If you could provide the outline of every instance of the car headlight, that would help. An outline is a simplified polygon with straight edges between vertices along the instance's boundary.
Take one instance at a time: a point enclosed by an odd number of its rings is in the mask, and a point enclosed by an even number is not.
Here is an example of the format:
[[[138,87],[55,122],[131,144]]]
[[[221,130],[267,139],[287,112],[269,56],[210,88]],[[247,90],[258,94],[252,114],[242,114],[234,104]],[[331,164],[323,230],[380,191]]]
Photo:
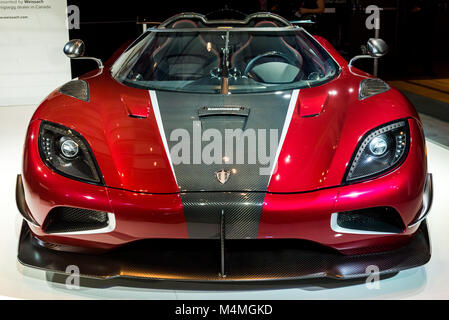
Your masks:
[[[400,164],[405,157],[409,146],[409,129],[407,120],[402,120],[384,125],[369,132],[361,141],[351,161],[345,177],[345,182],[351,182],[357,180],[365,179],[382,174]]]
[[[99,184],[103,184],[99,169],[94,157],[85,139],[78,133],[73,130],[63,126],[49,122],[43,121],[41,125],[39,137],[39,150],[42,160],[53,170],[65,176],[92,183]]]

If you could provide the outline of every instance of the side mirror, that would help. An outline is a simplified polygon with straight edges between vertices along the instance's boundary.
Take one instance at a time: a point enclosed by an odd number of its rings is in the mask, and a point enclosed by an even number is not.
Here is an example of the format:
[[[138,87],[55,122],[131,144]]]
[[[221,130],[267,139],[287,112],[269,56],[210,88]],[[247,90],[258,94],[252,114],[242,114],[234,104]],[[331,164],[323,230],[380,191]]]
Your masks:
[[[66,43],[63,50],[66,56],[72,59],[75,58],[83,57],[85,52],[85,45],[83,41],[79,39],[74,39]]]
[[[65,55],[71,59],[76,59],[93,60],[97,63],[99,68],[102,69],[104,66],[101,60],[96,58],[90,57],[84,57],[85,51],[85,45],[83,41],[79,39],[73,39],[66,43],[63,49]]]
[[[370,38],[366,46],[364,52],[365,50],[367,54],[362,55],[358,55],[352,58],[349,63],[349,66],[352,66],[355,61],[364,58],[377,58],[375,59],[382,57],[386,55],[388,51],[388,47],[387,43],[383,40],[382,39]]]
[[[387,43],[383,40],[381,39],[371,38],[368,40],[367,47],[367,52],[371,57],[378,58],[383,56],[387,54],[389,48],[388,47]]]

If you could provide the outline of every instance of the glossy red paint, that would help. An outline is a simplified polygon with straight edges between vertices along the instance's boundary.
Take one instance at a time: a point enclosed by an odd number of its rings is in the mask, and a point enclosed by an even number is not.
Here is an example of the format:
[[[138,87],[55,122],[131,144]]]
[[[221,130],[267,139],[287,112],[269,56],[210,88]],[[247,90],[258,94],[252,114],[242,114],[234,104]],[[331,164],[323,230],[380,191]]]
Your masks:
[[[400,167],[385,175],[368,181],[314,191],[295,194],[267,194],[264,203],[259,231],[259,238],[299,238],[313,241],[343,251],[349,252],[369,247],[372,252],[377,245],[385,250],[388,245],[393,246],[401,244],[401,240],[406,239],[416,231],[418,227],[408,228],[401,234],[395,235],[364,235],[335,233],[330,226],[330,215],[334,213],[381,206],[390,206],[396,209],[401,216],[406,226],[414,220],[422,205],[422,194],[424,189],[427,166],[424,150],[423,132],[416,120],[410,118],[411,144],[408,157]]]
[[[61,124],[73,129],[82,134],[89,144],[95,156],[107,186],[145,193],[155,193],[162,194],[179,192],[161,139],[153,112],[150,112],[151,104],[148,91],[127,87],[113,80],[107,70],[99,75],[92,77],[83,77],[90,85],[91,99],[88,103],[69,97],[60,94],[56,91],[44,102],[36,112],[32,119],[46,120]],[[148,117],[142,119],[129,117],[129,113]]]
[[[319,116],[325,109],[329,99],[329,92],[323,91],[316,87],[314,88],[310,88],[310,90],[303,90],[301,93],[301,99],[298,99],[300,113],[300,117],[305,118]]]
[[[365,77],[355,75],[346,69],[342,71],[339,77],[325,85],[316,88],[304,89],[300,91],[297,104],[278,161],[278,165],[268,188],[268,192],[301,192],[337,186],[341,184],[348,163],[357,146],[360,139],[370,130],[381,125],[394,120],[410,117],[419,121],[419,117],[413,107],[403,95],[394,89],[382,94],[360,101],[358,97],[358,90],[360,83]],[[306,117],[318,111],[322,112],[319,116]],[[322,96],[327,93],[327,100]]]
[[[278,168],[271,180],[265,200],[259,230],[258,238],[297,238],[317,242],[344,252],[373,251],[375,246],[394,246],[413,234],[417,228],[407,229],[400,235],[369,235],[337,234],[329,228],[331,213],[375,206],[392,206],[399,212],[405,224],[409,224],[420,210],[427,167],[424,148],[425,144],[419,118],[411,104],[395,89],[361,101],[357,98],[360,81],[369,76],[354,68],[349,68],[344,60],[323,38],[315,38],[331,53],[342,68],[338,77],[323,86],[301,90],[293,116],[278,162]],[[188,238],[187,229],[177,185],[158,130],[148,91],[128,87],[114,81],[107,67],[102,71],[95,71],[83,77],[89,84],[91,95],[89,103],[53,92],[38,108],[30,124],[25,145],[23,176],[26,201],[36,221],[42,224],[51,209],[58,206],[72,206],[115,213],[117,228],[109,234],[60,236],[45,234],[39,227],[31,227],[34,234],[45,242],[92,248],[111,249],[136,240],[151,238]],[[350,185],[342,185],[343,176],[359,141],[370,130],[387,122],[408,117],[411,131],[411,147],[405,162],[398,168],[376,179]],[[83,183],[60,176],[45,165],[39,157],[37,139],[41,120],[48,120],[71,128],[82,134],[89,144],[98,163],[106,185],[100,186]]]
[[[421,207],[424,181],[418,178],[425,175],[426,163],[424,155],[422,130],[414,119],[410,119],[412,143],[410,148],[409,155],[401,167],[377,179],[351,185],[295,194],[267,194],[264,203],[258,238],[295,238],[313,241],[346,252],[368,248],[372,252],[376,246],[396,246],[415,232],[416,228],[406,229],[404,233],[399,235],[360,235],[335,233],[330,227],[330,217],[331,213],[376,206],[393,206],[401,215],[405,224],[411,223]],[[144,194],[91,185],[65,178],[53,172],[42,163],[36,147],[27,147],[25,151],[24,176],[26,199],[35,219],[41,224],[52,208],[59,206],[71,206],[112,212],[116,215],[117,229],[107,234],[67,236],[47,235],[40,228],[32,227],[32,232],[45,242],[69,245],[87,248],[110,249],[136,240],[152,238],[188,238],[186,226],[179,194]],[[32,121],[26,145],[31,146],[37,144],[36,139],[40,121]],[[29,166],[29,162],[39,164]],[[408,179],[415,175],[415,180]]]
[[[41,121],[35,120],[30,123],[24,153],[23,176],[25,199],[36,221],[42,226],[49,211],[55,207],[64,206],[96,210],[114,213],[116,220],[116,228],[113,232],[105,234],[82,235],[70,236],[47,235],[40,227],[31,226],[33,233],[40,239],[45,242],[89,248],[110,249],[137,240],[149,238],[187,238],[187,231],[181,202],[179,194],[143,194],[84,183],[63,177],[50,169],[42,162],[37,147],[37,140]]]
[[[132,96],[131,96],[125,94],[121,95],[121,100],[127,110],[128,116],[132,117],[141,118],[148,118],[150,114],[151,108],[151,104],[148,100],[144,99],[137,99]]]

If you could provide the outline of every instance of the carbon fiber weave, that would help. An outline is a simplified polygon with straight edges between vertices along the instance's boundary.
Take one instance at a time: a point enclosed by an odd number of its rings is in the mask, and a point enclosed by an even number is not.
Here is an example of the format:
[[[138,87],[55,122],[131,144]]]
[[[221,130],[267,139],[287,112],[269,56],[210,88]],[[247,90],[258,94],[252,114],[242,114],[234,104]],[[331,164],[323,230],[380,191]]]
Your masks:
[[[320,278],[349,279],[369,276],[369,266],[377,266],[381,274],[395,273],[407,269],[423,265],[429,261],[431,249],[425,221],[410,242],[395,250],[376,253],[345,256],[317,245],[298,240],[277,240],[273,239],[247,240],[230,240],[226,242],[227,250],[226,263],[227,277],[223,278],[219,276],[220,244],[218,240],[150,240],[131,244],[121,249],[100,255],[88,255],[50,250],[38,245],[30,232],[28,226],[24,222],[20,238],[18,259],[24,265],[59,273],[65,273],[68,265],[78,265],[82,276],[104,279],[111,278],[135,278],[189,281],[215,281],[219,282],[240,281],[283,280]]]
[[[73,97],[88,102],[90,99],[89,86],[87,82],[83,80],[73,80],[63,85],[59,90],[59,92],[65,95]]]
[[[268,186],[270,175],[260,175],[260,168],[269,166],[261,165],[257,159],[255,164],[248,164],[248,146],[244,150],[244,164],[236,164],[236,143],[234,142],[233,158],[225,153],[225,144],[222,140],[222,156],[233,160],[232,163],[206,164],[202,161],[198,164],[194,164],[193,143],[201,143],[201,150],[211,142],[200,141],[201,137],[194,136],[193,127],[195,121],[201,123],[202,131],[213,128],[219,131],[224,138],[226,129],[254,129],[256,133],[258,129],[266,129],[266,136],[269,136],[270,129],[277,129],[279,142],[291,97],[291,91],[286,91],[281,94],[239,94],[226,96],[217,94],[193,94],[158,91],[157,98],[160,112],[166,138],[170,151],[179,141],[171,141],[170,136],[175,129],[186,129],[190,136],[190,160],[188,164],[174,164],[174,169],[181,192],[200,191],[256,191],[265,192]],[[243,122],[242,117],[234,116],[199,117],[199,110],[205,107],[224,107],[227,106],[240,106],[250,109],[248,118]],[[223,184],[219,183],[215,176],[216,172],[223,169],[233,171],[227,183]],[[270,144],[267,140],[267,149]]]
[[[226,239],[253,239],[257,238],[260,219],[265,193],[260,193],[214,192],[198,192],[194,193],[185,193],[181,195],[187,226],[189,237],[195,239],[219,239],[220,227],[220,216],[223,209],[225,217]]]
[[[249,156],[257,154],[262,150],[250,151],[249,141],[245,140],[244,159],[244,164],[237,164],[237,143],[234,139],[232,155],[226,153],[226,141],[221,141],[223,159],[230,158],[229,162],[206,164],[194,164],[194,144],[198,143],[202,150],[210,141],[204,142],[195,132],[200,126],[201,130],[214,129],[220,133],[222,137],[226,137],[226,129],[239,129],[243,131],[253,129],[258,140],[258,129],[265,129],[265,138],[270,137],[270,129],[277,129],[277,144],[281,135],[291,98],[292,91],[286,91],[279,94],[240,94],[236,95],[196,94],[165,92],[159,91],[157,95],[157,101],[168,146],[170,150],[177,144],[179,140],[171,141],[171,135],[174,130],[181,129],[186,130],[190,137],[190,159],[189,163],[174,164],[174,170],[180,190],[189,236],[194,239],[219,238],[220,214],[223,209],[226,219],[226,239],[253,239],[257,237],[263,201],[268,186],[270,175],[261,175],[260,168],[264,166],[257,160],[253,163],[249,164]],[[228,107],[237,106],[245,108],[249,113],[248,117],[226,115],[200,117],[198,112],[206,107]],[[218,180],[215,173],[221,170],[229,170],[231,174],[227,182],[222,185]],[[264,155],[275,154],[276,150],[267,149]],[[266,139],[266,148],[270,147],[271,140]]]
[[[108,217],[106,212],[96,211],[70,207],[58,207],[52,210],[51,210],[44,224],[46,233],[52,233],[75,232],[85,231],[99,229],[106,227],[108,224]]]

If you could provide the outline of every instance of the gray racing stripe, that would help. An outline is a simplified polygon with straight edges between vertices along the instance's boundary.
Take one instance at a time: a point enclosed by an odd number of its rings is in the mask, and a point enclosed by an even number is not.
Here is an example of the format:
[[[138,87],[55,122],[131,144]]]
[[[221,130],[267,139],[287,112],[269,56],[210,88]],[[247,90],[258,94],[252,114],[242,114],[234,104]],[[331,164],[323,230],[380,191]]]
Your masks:
[[[179,143],[179,140],[172,141],[170,137],[175,130],[180,129],[189,134],[190,138],[190,159],[189,163],[173,164],[173,168],[179,187],[189,234],[190,238],[218,238],[221,211],[224,210],[226,218],[226,239],[252,239],[257,237],[263,202],[270,179],[270,175],[260,175],[261,164],[257,161],[253,164],[248,164],[248,146],[244,150],[244,164],[236,164],[236,144],[234,140],[233,163],[226,162],[215,164],[194,163],[194,143],[201,147],[196,149],[202,150],[211,141],[201,141],[201,136],[197,134],[200,126],[202,132],[208,129],[214,129],[219,131],[224,138],[226,129],[253,129],[257,133],[258,129],[265,129],[267,138],[266,145],[270,145],[269,135],[270,129],[278,130],[277,139],[282,141],[285,134],[284,125],[288,126],[292,111],[291,104],[293,91],[284,91],[275,93],[226,95],[212,94],[193,94],[158,91],[151,94],[152,100],[157,99],[158,110],[169,150]],[[206,107],[229,107],[238,106],[249,110],[249,117],[230,115],[219,115],[203,117],[199,117],[199,109]],[[216,176],[216,172],[222,170],[228,170],[232,172],[228,182],[221,185]],[[223,140],[222,147],[222,155],[229,158],[225,151],[225,144]],[[267,156],[271,150],[266,150]],[[198,162],[198,152],[196,156]]]
[[[171,150],[179,142],[170,140],[171,133],[177,129],[183,129],[188,132],[191,140],[190,151],[190,160],[188,164],[174,164],[174,170],[181,192],[202,191],[255,191],[266,192],[270,175],[260,175],[260,163],[248,164],[248,147],[244,151],[245,164],[236,164],[235,158],[232,164],[213,164],[207,165],[203,163],[194,164],[194,153],[193,146],[195,142],[201,144],[201,151],[209,142],[200,141],[194,137],[193,126],[195,121],[201,124],[202,132],[208,129],[217,129],[225,138],[225,129],[252,129],[256,131],[260,129],[266,129],[267,135],[270,129],[276,129],[278,133],[278,142],[281,137],[292,94],[290,91],[262,94],[242,94],[230,95],[208,94],[194,94],[167,92],[160,91],[156,93],[162,122],[169,149]],[[199,117],[198,111],[205,106],[212,107],[239,106],[250,109],[248,118],[233,116]],[[214,174],[221,169],[230,170],[234,169],[229,181],[225,184],[220,184]],[[223,157],[226,155],[223,141]],[[234,144],[234,159],[236,153]]]

